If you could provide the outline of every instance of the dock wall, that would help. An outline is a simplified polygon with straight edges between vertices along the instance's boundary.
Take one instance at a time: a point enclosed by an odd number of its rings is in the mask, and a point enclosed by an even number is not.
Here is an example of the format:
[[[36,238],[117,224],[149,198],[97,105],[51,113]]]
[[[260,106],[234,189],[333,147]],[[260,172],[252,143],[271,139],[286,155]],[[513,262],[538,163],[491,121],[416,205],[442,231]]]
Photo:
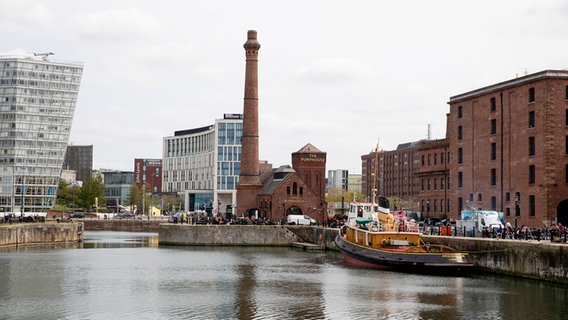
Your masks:
[[[7,224],[0,225],[0,247],[11,246],[47,244],[77,243],[83,241],[83,223],[29,223]]]

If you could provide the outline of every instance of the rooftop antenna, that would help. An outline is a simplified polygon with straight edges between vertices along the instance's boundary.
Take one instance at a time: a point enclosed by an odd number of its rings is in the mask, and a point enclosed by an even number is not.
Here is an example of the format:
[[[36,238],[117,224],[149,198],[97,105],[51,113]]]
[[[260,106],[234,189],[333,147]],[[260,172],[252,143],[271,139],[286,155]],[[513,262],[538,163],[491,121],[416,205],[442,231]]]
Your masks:
[[[40,57],[45,61],[47,61],[49,56],[55,54],[52,52],[47,52],[45,53],[33,53],[35,57]]]
[[[431,124],[428,124],[427,127],[427,140],[431,140]]]

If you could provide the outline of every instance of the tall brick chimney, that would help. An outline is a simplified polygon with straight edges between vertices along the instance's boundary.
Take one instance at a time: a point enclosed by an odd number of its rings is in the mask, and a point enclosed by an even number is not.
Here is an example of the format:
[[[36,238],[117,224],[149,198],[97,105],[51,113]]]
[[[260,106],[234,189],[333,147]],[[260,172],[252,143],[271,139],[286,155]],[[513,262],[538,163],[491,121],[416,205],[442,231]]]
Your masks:
[[[248,38],[244,46],[246,53],[246,66],[244,96],[243,119],[242,148],[241,156],[239,181],[237,185],[237,215],[248,214],[249,210],[257,207],[257,195],[262,189],[262,185],[260,181],[259,158],[258,108],[258,52],[260,48],[260,44],[257,40],[257,32],[254,30],[248,30]]]

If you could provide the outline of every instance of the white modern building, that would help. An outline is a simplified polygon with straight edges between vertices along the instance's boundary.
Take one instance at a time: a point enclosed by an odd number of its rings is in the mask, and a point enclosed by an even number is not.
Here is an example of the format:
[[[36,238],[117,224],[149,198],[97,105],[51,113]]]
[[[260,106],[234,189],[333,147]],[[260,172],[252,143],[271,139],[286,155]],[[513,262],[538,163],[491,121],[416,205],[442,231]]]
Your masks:
[[[13,57],[0,56],[0,210],[7,212],[44,212],[54,206],[63,163],[68,141],[84,66],[80,63],[58,62],[47,59],[52,53]]]
[[[213,125],[180,131],[176,131],[173,136],[165,137],[163,141],[163,180],[162,187],[164,192],[174,192],[184,196],[186,211],[204,210],[210,212],[231,213],[236,204],[236,188],[240,171],[242,126],[243,125],[242,114],[224,114],[223,119],[217,119]]]
[[[349,175],[348,170],[338,169],[334,170],[328,170],[327,186],[328,190],[335,189],[348,190],[348,181],[349,183],[348,177]]]

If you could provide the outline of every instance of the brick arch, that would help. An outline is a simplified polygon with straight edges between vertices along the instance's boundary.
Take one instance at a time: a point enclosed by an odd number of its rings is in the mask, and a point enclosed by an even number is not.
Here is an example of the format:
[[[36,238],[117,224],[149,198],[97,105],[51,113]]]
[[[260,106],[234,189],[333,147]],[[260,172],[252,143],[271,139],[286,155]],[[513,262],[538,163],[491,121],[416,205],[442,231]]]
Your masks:
[[[286,216],[291,215],[303,215],[303,212],[301,208],[297,206],[291,206],[286,209]]]
[[[568,225],[568,199],[567,199],[560,202],[557,207],[557,222],[561,223],[565,226]]]

